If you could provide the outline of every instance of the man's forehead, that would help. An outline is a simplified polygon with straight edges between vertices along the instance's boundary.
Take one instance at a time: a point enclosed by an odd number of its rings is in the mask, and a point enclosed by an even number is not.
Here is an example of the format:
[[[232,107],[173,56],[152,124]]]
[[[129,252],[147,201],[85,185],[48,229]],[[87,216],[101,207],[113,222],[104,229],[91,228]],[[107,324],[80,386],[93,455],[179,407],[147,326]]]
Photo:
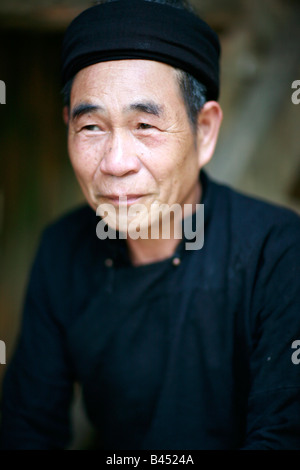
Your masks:
[[[160,74],[169,75],[171,77],[176,75],[174,67],[159,61],[147,59],[122,59],[120,60],[111,60],[101,61],[83,68],[75,74],[74,81],[79,76],[84,76],[84,79],[92,80],[93,78],[98,79],[99,75],[111,75],[116,74],[117,78],[121,72],[124,76],[129,75],[137,78],[137,79],[145,77],[150,74]]]
[[[132,110],[140,108],[139,103],[142,103],[146,113],[148,109],[154,110],[154,104],[162,113],[162,107],[159,102],[164,101],[164,97],[169,98],[173,95],[179,95],[179,89],[177,75],[175,69],[169,65],[155,61],[147,60],[132,60],[109,61],[97,63],[83,69],[78,72],[75,77],[72,85],[71,98],[76,94],[82,100],[88,101],[92,104],[97,104],[102,105],[102,102],[94,103],[92,98],[97,99],[102,96],[104,102],[108,99],[119,99],[124,97],[127,101],[127,110]],[[128,96],[130,96],[130,101],[128,101]]]

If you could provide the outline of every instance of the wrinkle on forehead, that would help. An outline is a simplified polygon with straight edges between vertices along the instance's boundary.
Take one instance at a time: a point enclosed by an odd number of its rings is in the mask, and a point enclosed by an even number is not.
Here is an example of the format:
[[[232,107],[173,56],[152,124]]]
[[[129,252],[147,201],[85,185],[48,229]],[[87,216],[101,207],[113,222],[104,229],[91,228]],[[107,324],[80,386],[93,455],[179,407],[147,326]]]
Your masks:
[[[129,111],[143,112],[164,119],[168,128],[173,127],[174,121],[183,125],[188,118],[186,108],[178,82],[176,70],[172,67],[164,63],[148,60],[130,59],[97,63],[83,69],[76,75],[72,90],[72,104],[76,106],[83,102],[102,107],[106,110],[107,114],[123,113],[124,106]]]

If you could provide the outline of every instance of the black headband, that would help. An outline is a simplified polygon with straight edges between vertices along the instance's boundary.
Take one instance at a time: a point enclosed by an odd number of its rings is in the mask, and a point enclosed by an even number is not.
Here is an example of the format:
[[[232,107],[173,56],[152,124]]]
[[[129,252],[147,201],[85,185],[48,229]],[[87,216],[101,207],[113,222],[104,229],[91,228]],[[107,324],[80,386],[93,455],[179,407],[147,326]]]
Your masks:
[[[81,69],[93,64],[104,61],[128,59],[145,59],[159,61],[181,69],[191,74],[207,87],[207,100],[217,100],[219,95],[219,66],[220,44],[217,35],[205,22],[189,11],[158,3],[142,0],[123,0],[109,3],[99,4],[84,11],[72,21],[66,31],[63,43],[62,56],[62,79],[63,85],[75,75]]]

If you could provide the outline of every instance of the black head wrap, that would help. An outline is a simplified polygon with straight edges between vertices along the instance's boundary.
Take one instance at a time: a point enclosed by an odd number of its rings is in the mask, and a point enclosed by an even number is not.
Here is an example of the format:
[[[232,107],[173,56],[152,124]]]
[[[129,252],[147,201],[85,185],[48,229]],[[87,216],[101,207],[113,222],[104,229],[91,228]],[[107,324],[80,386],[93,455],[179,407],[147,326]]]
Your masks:
[[[66,31],[63,43],[62,58],[62,77],[63,85],[83,68],[96,63],[104,61],[128,59],[145,59],[159,61],[181,69],[191,74],[207,87],[207,100],[217,100],[219,95],[219,66],[220,44],[217,35],[206,23],[191,12],[171,6],[143,0],[123,0],[109,3],[99,4],[84,11],[72,21]]]

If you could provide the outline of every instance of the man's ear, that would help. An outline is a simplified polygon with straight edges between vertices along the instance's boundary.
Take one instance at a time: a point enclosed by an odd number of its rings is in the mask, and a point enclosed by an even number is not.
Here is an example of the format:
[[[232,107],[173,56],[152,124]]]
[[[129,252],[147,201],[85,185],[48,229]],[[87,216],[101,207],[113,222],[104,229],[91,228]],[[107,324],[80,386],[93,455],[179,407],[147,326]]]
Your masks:
[[[63,108],[63,119],[66,125],[67,127],[69,123],[69,106],[65,105]]]
[[[218,102],[214,101],[207,101],[198,116],[197,131],[197,142],[199,158],[199,169],[201,168],[209,162],[213,155],[217,141],[219,133],[219,131],[223,116],[222,110]]]

